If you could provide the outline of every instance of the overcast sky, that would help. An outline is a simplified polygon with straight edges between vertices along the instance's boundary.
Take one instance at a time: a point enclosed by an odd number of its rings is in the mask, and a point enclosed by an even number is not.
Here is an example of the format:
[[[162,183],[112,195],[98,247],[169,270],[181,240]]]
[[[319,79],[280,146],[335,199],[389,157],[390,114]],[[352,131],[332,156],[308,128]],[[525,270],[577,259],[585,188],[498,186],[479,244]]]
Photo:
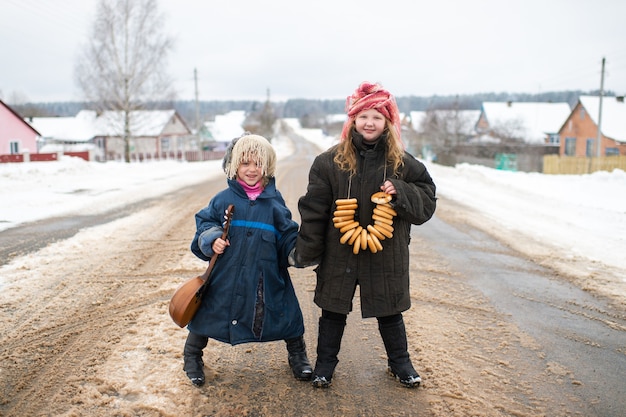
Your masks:
[[[198,74],[199,100],[264,99],[269,88],[272,100],[295,98],[346,98],[362,80],[378,81],[397,96],[422,96],[468,94],[486,92],[532,93],[568,90],[594,90],[600,87],[602,58],[606,57],[605,90],[626,94],[626,1],[622,0],[329,0],[244,0],[222,1],[200,0],[159,0],[159,8],[165,17],[165,29],[175,40],[175,49],[164,64],[175,82],[179,100],[194,100],[194,68]],[[72,76],[80,45],[87,41],[93,25],[98,0],[0,0],[0,98],[10,102],[12,97],[22,96],[33,102],[83,100]]]

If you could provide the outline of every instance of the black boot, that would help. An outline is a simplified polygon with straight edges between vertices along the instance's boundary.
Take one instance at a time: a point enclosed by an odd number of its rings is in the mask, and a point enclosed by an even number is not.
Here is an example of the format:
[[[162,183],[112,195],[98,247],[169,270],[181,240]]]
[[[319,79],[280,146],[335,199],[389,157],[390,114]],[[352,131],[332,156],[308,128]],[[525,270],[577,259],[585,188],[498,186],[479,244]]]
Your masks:
[[[195,386],[201,386],[205,384],[204,365],[202,358],[203,354],[203,348],[208,344],[208,337],[202,336],[189,332],[184,348],[184,370],[187,376]]]
[[[312,383],[315,388],[328,388],[331,384],[334,371],[338,361],[337,356],[339,352],[342,338],[346,322],[344,316],[343,320],[332,320],[322,316],[319,320],[319,330],[317,350],[317,358]]]
[[[299,380],[306,381],[310,380],[312,375],[312,369],[306,353],[306,347],[303,335],[297,338],[285,340],[288,353],[288,361],[295,378]]]
[[[388,357],[388,372],[399,381],[403,386],[411,388],[417,388],[421,382],[421,378],[414,368],[410,360],[407,343],[406,329],[401,314],[393,316],[378,318],[379,330],[383,340]]]

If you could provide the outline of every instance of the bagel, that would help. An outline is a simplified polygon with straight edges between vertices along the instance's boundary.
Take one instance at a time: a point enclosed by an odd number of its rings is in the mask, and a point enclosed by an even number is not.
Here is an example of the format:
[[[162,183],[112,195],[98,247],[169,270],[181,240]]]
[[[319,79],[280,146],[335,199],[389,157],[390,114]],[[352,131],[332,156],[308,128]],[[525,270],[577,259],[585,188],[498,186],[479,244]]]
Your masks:
[[[373,213],[379,216],[384,217],[389,219],[393,219],[394,215],[391,214],[383,210],[377,208],[373,208]]]
[[[353,229],[354,231],[354,232],[348,241],[348,244],[351,245],[358,239],[356,238],[360,238],[361,230],[362,230],[362,226],[359,225],[357,228]]]
[[[367,236],[372,238],[371,239],[375,246],[377,250],[378,251],[382,251],[383,248],[381,243],[377,237],[374,233],[369,233],[371,234]],[[373,229],[375,230],[376,229],[372,227],[372,229]]]
[[[356,229],[350,229],[340,238],[340,242],[341,244],[345,244],[350,238],[354,233]]]
[[[336,217],[352,216],[355,214],[355,210],[351,209],[353,210],[337,210],[333,213],[335,218]]]
[[[368,234],[366,229],[362,229],[361,234],[361,249],[363,249],[363,250],[367,248],[367,236]]]
[[[367,228],[368,231],[372,234],[379,240],[384,240],[385,238],[385,236],[373,226],[372,225],[368,225]]]
[[[333,223],[339,223],[344,222],[350,220],[354,220],[354,216],[342,216],[340,217],[334,217],[333,219]]]
[[[392,200],[392,196],[391,195],[381,191],[381,192],[374,193],[371,197],[371,201],[377,204],[384,204],[388,203]]]
[[[393,226],[382,222],[377,220],[374,222],[374,226],[378,226],[377,229],[380,230],[381,228],[386,230],[391,233],[394,231],[394,227]]]
[[[355,204],[357,203],[357,199],[355,198],[351,198],[347,199],[337,199],[334,203],[338,206],[351,204]]]
[[[355,221],[354,219],[350,219],[345,221],[335,223],[334,226],[335,228],[340,229],[341,229],[346,226],[355,223]],[[354,227],[356,227],[355,225]]]
[[[389,230],[382,227],[381,226],[380,224],[376,224],[372,227],[376,228],[379,232],[385,236],[390,239],[393,237],[393,233],[389,231]]]
[[[351,229],[357,228],[356,227],[360,224],[356,221],[353,221],[352,223],[345,225],[341,228],[339,229],[340,233],[343,233]]]
[[[347,204],[337,205],[337,210],[355,210],[358,208],[358,204],[354,203],[355,204]]]
[[[397,213],[394,208],[393,208],[388,204],[378,204],[376,207],[376,209],[378,209],[382,211],[384,211],[393,216],[397,216]]]
[[[361,246],[360,239],[356,239],[354,242],[353,247],[353,254],[355,254],[355,255],[359,253]]]
[[[367,244],[369,248],[372,253],[376,253],[378,250],[372,239],[372,235],[368,234],[367,237]]]
[[[393,220],[389,218],[380,216],[379,215],[373,214],[372,217],[373,220],[383,222],[381,223],[385,223],[391,226],[393,224]]]

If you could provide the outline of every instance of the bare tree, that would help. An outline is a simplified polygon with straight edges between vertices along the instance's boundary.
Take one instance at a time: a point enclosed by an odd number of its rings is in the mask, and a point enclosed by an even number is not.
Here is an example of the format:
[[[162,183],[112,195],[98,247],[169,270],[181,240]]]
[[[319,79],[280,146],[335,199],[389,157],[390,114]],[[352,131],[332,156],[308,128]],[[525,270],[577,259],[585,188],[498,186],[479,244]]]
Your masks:
[[[496,120],[491,127],[490,132],[491,136],[499,139],[503,143],[509,144],[514,143],[524,143],[524,139],[527,135],[526,128],[523,120],[518,118],[504,121]]]
[[[244,122],[244,129],[249,132],[263,136],[267,138],[271,142],[274,135],[274,126],[277,119],[274,109],[271,103],[269,88],[267,91],[267,97],[265,102],[261,109],[256,109],[256,102],[253,111],[249,114]]]
[[[126,162],[130,162],[130,145],[132,134],[132,115],[134,111],[144,109],[150,103],[173,99],[172,83],[165,71],[165,61],[173,46],[173,40],[163,32],[163,17],[158,11],[157,0],[100,0],[98,7],[92,35],[81,51],[75,70],[76,79],[85,96],[99,111],[114,110],[122,114],[122,122],[117,133],[124,141]]]

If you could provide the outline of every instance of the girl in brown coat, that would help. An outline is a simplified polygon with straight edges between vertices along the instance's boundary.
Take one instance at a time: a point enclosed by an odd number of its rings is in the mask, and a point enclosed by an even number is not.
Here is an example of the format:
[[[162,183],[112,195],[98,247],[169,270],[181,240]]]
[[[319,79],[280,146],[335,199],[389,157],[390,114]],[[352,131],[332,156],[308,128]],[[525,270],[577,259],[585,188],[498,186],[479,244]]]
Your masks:
[[[295,266],[316,265],[317,282],[314,301],[322,310],[319,325],[317,359],[312,382],[315,387],[327,388],[331,384],[347,316],[351,309],[356,286],[360,286],[362,318],[376,317],[388,357],[388,371],[406,387],[418,387],[421,381],[409,358],[406,333],[402,313],[410,308],[409,277],[409,249],[411,225],[424,223],[432,217],[436,207],[435,186],[424,165],[405,151],[401,141],[399,112],[393,96],[378,84],[363,82],[346,103],[348,118],[342,131],[340,143],[317,156],[310,170],[307,192],[299,201],[301,224],[294,256]]]

